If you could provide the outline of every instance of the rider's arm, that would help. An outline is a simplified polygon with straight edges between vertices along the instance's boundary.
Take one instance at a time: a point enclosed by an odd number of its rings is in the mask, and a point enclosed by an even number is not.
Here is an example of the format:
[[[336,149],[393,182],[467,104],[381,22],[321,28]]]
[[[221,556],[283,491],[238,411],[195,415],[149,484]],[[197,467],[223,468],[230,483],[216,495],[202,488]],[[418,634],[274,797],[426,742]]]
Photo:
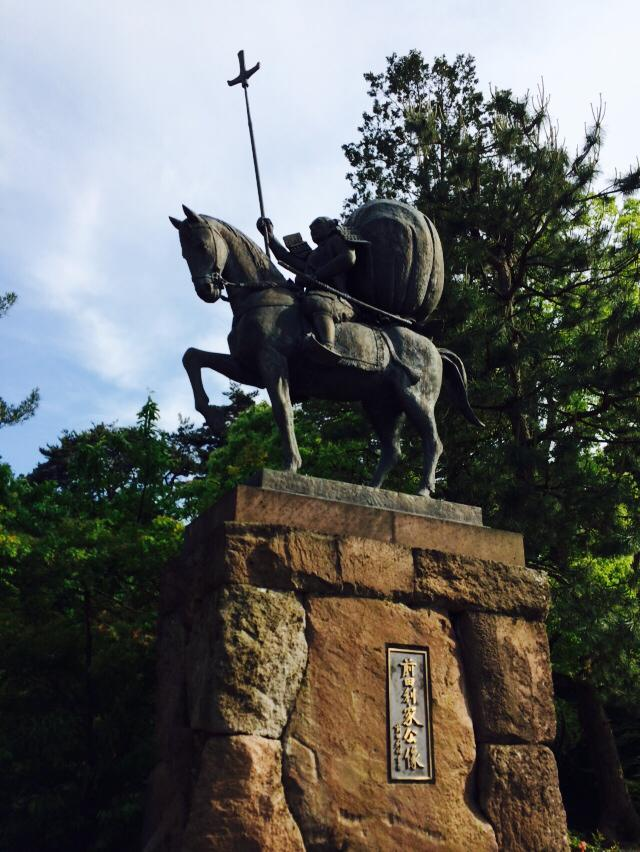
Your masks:
[[[274,256],[279,260],[284,262],[296,272],[303,272],[305,268],[305,259],[292,254],[273,234],[269,238],[269,246],[273,252]]]
[[[277,260],[283,261],[287,266],[292,267],[293,271],[299,272],[303,272],[305,268],[305,259],[298,257],[290,252],[275,236],[273,230],[273,226],[270,220],[266,219],[265,220],[259,219],[257,225],[259,231],[264,235],[266,230],[269,246]]]

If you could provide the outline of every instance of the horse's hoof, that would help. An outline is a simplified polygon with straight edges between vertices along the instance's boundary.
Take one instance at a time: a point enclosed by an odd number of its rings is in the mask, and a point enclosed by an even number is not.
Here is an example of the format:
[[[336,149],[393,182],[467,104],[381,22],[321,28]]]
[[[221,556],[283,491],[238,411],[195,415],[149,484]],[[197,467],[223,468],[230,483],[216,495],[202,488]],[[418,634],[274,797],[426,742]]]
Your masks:
[[[226,406],[218,406],[208,405],[204,411],[202,412],[208,427],[215,431],[220,431],[224,429],[225,426]]]

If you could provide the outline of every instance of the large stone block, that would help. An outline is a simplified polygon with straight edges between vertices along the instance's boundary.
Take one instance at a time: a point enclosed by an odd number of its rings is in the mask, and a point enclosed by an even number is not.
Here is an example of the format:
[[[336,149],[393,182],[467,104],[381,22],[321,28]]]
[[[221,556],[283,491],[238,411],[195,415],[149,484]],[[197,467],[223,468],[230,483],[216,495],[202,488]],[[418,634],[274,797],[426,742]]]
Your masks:
[[[462,686],[462,675],[450,620],[439,613],[413,610],[401,604],[377,600],[338,598],[311,598],[308,607],[309,658],[306,673],[286,734],[284,775],[287,798],[309,850],[374,850],[409,849],[413,852],[496,850],[494,832],[474,808],[471,790],[475,751],[473,730]],[[430,648],[432,675],[434,745],[436,784],[394,784],[387,781],[386,686],[386,643],[426,645]]]
[[[298,689],[306,663],[305,616],[304,609],[293,593],[280,592],[240,585],[226,588],[206,599],[195,616],[187,651],[187,689],[190,723],[192,728],[213,733],[240,733],[280,738]]]
[[[541,572],[519,566],[427,549],[415,549],[416,578],[416,601],[441,607],[453,612],[478,609],[524,616],[528,618],[544,618],[549,608],[549,590],[546,575]]]
[[[425,518],[397,512],[393,517],[393,534],[392,541],[402,546],[433,549],[447,553],[521,566],[525,565],[523,538],[520,534],[467,523],[460,523],[432,518]]]
[[[542,746],[514,746],[486,745],[480,747],[478,784],[480,804],[494,827],[501,852],[562,852],[569,849],[566,820],[559,789],[557,768],[552,751]]]
[[[565,827],[553,758],[540,744],[554,736],[548,652],[541,623],[550,602],[545,575],[525,568],[521,536],[483,527],[471,512],[466,521],[422,515],[368,505],[349,505],[330,498],[240,486],[188,527],[183,553],[168,570],[162,590],[159,654],[158,760],[151,779],[145,830],[146,852],[225,850],[409,850],[413,852],[566,849]],[[435,783],[392,783],[387,776],[386,687],[386,644],[429,646],[432,676]],[[482,770],[479,774],[474,725],[483,755]],[[279,739],[284,739],[285,767]]]
[[[284,471],[262,469],[254,474],[246,484],[251,487],[259,486],[259,493],[269,492],[279,494],[287,493],[307,497],[319,498],[328,503],[338,503],[348,506],[349,510],[363,506],[400,512],[418,516],[432,517],[482,526],[482,513],[480,508],[418,495],[310,476]]]
[[[503,743],[516,742],[538,743],[551,742],[555,736],[556,727],[548,639],[543,623],[484,613],[464,613],[457,619],[457,627],[462,643],[465,674],[470,694],[477,740],[481,742]]]
[[[392,597],[400,595],[409,600],[414,596],[414,568],[411,550],[397,545],[354,536],[336,537],[278,526],[238,524],[227,522],[211,536],[208,550],[202,547],[189,553],[188,571],[201,577],[191,577],[193,587],[205,594],[222,585],[247,584],[281,590],[292,590],[304,592],[328,592]]]
[[[397,510],[345,503],[340,501],[239,485],[189,526],[187,535],[196,539],[202,530],[213,529],[227,521],[249,524],[278,525],[332,535],[362,537],[391,542],[407,547],[423,547],[511,564],[524,565],[524,551],[522,534],[492,529],[481,525],[473,507],[458,507],[448,520],[441,516],[431,517],[411,514],[405,509]],[[437,516],[439,501],[430,501]],[[468,522],[461,522],[461,517],[466,517]]]
[[[364,538],[345,537],[337,540],[341,579],[346,593],[364,596],[371,595],[385,597],[400,596],[408,600],[413,597],[414,585],[414,566],[411,550],[396,545]]]
[[[187,543],[183,560],[186,570],[191,573],[192,596],[197,597],[223,585],[254,585],[278,590],[323,591],[339,589],[342,584],[338,569],[337,541],[335,537],[291,529],[280,525],[238,524],[229,521],[212,530],[205,544],[203,535],[193,532]]]
[[[228,583],[247,583],[285,590],[320,591],[339,588],[341,584],[338,571],[337,544],[334,537],[277,527],[245,525],[226,523],[224,527],[225,543],[224,581]]]
[[[305,852],[302,838],[287,806],[282,786],[282,750],[279,742],[254,736],[211,737],[206,743],[202,752],[197,780],[193,792],[189,818],[180,852],[301,852]]]

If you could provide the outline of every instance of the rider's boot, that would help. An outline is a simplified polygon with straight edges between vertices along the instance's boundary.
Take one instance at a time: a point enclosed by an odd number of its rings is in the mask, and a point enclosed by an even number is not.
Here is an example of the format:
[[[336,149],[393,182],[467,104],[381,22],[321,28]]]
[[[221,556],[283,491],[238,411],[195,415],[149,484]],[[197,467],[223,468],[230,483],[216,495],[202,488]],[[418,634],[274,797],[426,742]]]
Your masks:
[[[335,350],[335,324],[331,315],[327,313],[316,312],[312,316],[312,322],[315,334],[308,335],[306,340],[305,349],[313,359],[319,363],[330,366],[330,365],[339,363],[341,355]]]

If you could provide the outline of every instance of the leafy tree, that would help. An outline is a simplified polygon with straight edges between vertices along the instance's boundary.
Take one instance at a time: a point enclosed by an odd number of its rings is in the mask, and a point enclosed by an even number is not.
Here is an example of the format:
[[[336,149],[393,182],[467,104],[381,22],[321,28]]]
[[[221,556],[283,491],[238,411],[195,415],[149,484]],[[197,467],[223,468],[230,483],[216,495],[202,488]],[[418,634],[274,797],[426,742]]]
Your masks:
[[[10,852],[137,849],[144,786],[151,767],[155,682],[155,635],[159,582],[163,567],[182,542],[183,523],[191,514],[198,481],[205,477],[209,452],[223,447],[235,418],[253,406],[255,396],[232,384],[226,404],[219,407],[219,429],[197,428],[184,419],[173,433],[158,429],[158,405],[149,397],[132,427],[98,424],[85,431],[65,431],[58,442],[41,449],[43,460],[28,477],[15,477],[7,465],[0,466],[0,639],[3,649],[3,666],[0,672],[0,848]]]
[[[8,403],[0,397],[0,429],[4,426],[17,424],[33,416],[38,405],[39,401],[39,390],[34,388],[25,399],[16,405],[12,405]],[[0,295],[0,319],[4,316],[17,300],[16,294],[12,292],[8,292]]]
[[[375,195],[411,201],[434,220],[444,243],[447,282],[442,305],[425,331],[460,354],[470,368],[472,395],[488,426],[480,436],[458,420],[446,418],[446,450],[440,473],[440,493],[452,499],[480,502],[491,523],[524,532],[529,563],[545,568],[555,581],[555,609],[549,624],[556,671],[570,681],[584,730],[606,730],[608,746],[592,757],[597,761],[601,796],[600,826],[610,839],[640,837],[640,823],[620,780],[619,762],[601,701],[636,700],[638,659],[637,556],[639,549],[638,484],[640,318],[638,284],[640,265],[640,208],[637,201],[623,198],[640,187],[639,168],[603,182],[598,171],[604,109],[598,108],[578,150],[572,155],[560,141],[544,90],[518,99],[510,90],[496,88],[486,94],[479,88],[473,58],[460,56],[450,63],[442,56],[429,65],[416,50],[403,57],[391,56],[383,73],[365,75],[373,105],[363,117],[358,141],[345,145],[353,191],[347,210]]]
[[[0,468],[0,630],[4,664],[0,680],[0,731],[2,848],[9,850],[137,849],[138,825],[144,782],[150,766],[153,716],[155,623],[160,572],[183,538],[178,489],[170,484],[171,444],[157,428],[158,407],[150,399],[140,411],[137,426],[129,428],[97,426],[85,433],[67,433],[58,446],[48,448],[48,460],[30,479],[14,477],[7,466]]]
[[[228,430],[225,442],[209,456],[206,477],[195,479],[185,487],[185,501],[190,516],[199,514],[233,486],[244,481],[254,472],[265,467],[280,468],[282,455],[281,440],[275,424],[270,406],[263,402],[246,409],[238,415]],[[357,412],[352,412],[344,406],[314,403],[296,409],[296,430],[305,473],[317,476],[332,476],[348,481],[357,481],[362,477],[363,468],[373,470],[374,449],[371,443],[368,429]]]

